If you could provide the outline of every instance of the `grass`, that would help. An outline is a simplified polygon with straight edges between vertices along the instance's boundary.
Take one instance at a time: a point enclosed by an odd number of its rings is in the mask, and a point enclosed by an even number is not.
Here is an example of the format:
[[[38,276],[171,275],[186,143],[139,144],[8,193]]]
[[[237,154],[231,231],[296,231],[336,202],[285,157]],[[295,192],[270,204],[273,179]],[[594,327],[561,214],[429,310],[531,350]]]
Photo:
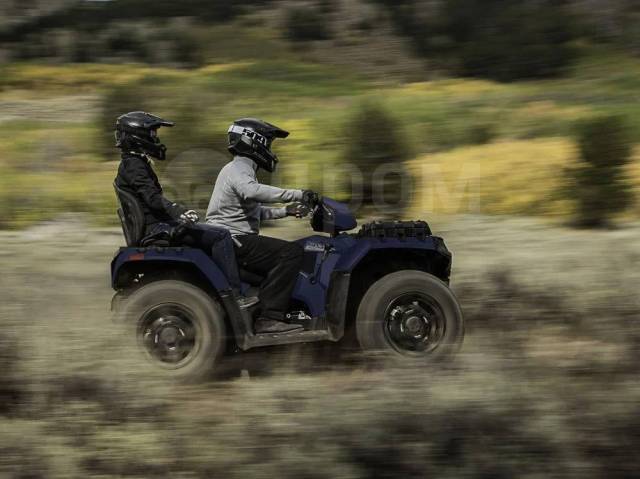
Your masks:
[[[93,92],[102,88],[113,85],[138,81],[151,74],[160,79],[185,77],[188,73],[178,70],[160,69],[142,65],[116,65],[94,64],[56,65],[45,65],[38,63],[19,63],[2,66],[2,78],[0,85],[3,93],[13,89],[34,91],[34,93],[59,94],[67,94],[80,91]]]
[[[123,241],[118,230],[91,230],[79,221],[60,222],[16,232],[1,232],[2,257],[7,273],[0,277],[0,354],[2,407],[0,411],[0,475],[28,477],[276,477],[294,478],[437,477],[621,478],[635,475],[638,439],[637,332],[638,224],[610,232],[584,232],[548,226],[531,219],[503,219],[471,215],[454,218],[430,218],[435,231],[443,236],[454,253],[453,286],[466,312],[467,338],[457,362],[441,366],[373,367],[357,355],[344,362],[334,351],[308,346],[277,349],[246,357],[249,370],[262,370],[261,376],[187,386],[166,383],[132,350],[128,338],[108,320],[109,294],[105,269],[115,248]],[[292,237],[284,228],[267,234]]]

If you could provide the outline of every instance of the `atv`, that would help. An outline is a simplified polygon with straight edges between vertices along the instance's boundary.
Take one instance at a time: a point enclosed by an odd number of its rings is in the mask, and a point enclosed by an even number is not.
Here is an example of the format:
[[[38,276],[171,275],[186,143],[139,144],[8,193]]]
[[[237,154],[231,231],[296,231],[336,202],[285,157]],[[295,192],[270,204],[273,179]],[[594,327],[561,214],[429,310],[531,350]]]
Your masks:
[[[136,197],[116,187],[119,204],[118,211],[127,245],[119,249],[111,264],[112,286],[116,292],[112,304],[115,317],[134,328],[138,343],[146,356],[171,376],[191,380],[209,373],[228,355],[268,346],[325,341],[338,342],[350,335],[364,351],[376,351],[395,358],[433,361],[449,357],[459,349],[464,335],[464,324],[459,302],[448,287],[452,258],[442,238],[433,235],[425,221],[397,222],[374,222],[363,225],[356,234],[347,233],[358,225],[347,205],[322,197],[310,213],[310,226],[317,234],[298,240],[304,248],[304,260],[290,304],[287,321],[301,323],[305,329],[284,334],[254,334],[252,311],[240,309],[227,279],[209,256],[199,249],[176,246],[167,241],[149,245],[143,238],[143,215]],[[244,295],[255,295],[264,278],[240,269]]]

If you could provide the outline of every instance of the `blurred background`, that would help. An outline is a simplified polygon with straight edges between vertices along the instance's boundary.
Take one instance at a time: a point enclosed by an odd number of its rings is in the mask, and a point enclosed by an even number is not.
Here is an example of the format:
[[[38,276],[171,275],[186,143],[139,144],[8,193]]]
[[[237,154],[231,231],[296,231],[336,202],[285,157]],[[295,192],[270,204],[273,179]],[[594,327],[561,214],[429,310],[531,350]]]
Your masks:
[[[640,391],[637,381],[640,347],[640,4],[633,0],[320,0],[316,1],[130,0],[4,0],[0,5],[0,242],[0,477],[284,477],[627,478],[638,473]],[[204,212],[219,168],[227,162],[226,129],[235,118],[256,116],[292,132],[273,146],[281,161],[278,173],[264,180],[282,186],[311,188],[351,204],[361,218],[426,219],[454,253],[453,288],[462,303],[468,326],[467,341],[455,364],[373,368],[353,353],[311,346],[269,351],[243,365],[241,377],[190,387],[166,383],[136,357],[109,318],[109,261],[121,240],[112,185],[119,159],[112,135],[116,116],[131,110],[146,110],[177,122],[159,133],[169,148],[167,162],[155,164],[169,197]],[[290,239],[310,233],[306,222],[287,219],[270,226],[264,233]]]

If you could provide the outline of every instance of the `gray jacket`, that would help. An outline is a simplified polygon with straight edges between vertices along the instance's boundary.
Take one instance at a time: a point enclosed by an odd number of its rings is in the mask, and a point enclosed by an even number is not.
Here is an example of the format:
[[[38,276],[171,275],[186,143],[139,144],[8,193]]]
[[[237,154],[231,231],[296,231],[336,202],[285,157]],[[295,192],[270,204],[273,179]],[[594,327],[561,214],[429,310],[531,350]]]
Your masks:
[[[248,234],[259,234],[261,220],[282,218],[286,216],[285,207],[265,207],[261,203],[284,203],[302,200],[302,191],[285,189],[261,184],[257,181],[256,174],[257,166],[254,161],[246,157],[236,156],[231,162],[224,166],[217,177],[211,199],[207,210],[206,219],[207,224],[223,227],[229,230],[232,236]]]

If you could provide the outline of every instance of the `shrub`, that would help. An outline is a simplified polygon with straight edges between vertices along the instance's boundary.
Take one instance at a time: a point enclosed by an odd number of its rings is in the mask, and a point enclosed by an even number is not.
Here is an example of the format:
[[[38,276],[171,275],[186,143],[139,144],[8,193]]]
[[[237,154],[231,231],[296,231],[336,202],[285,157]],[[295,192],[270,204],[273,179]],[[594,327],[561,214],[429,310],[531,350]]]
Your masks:
[[[411,179],[404,163],[410,156],[410,150],[407,146],[407,141],[395,119],[381,105],[366,101],[358,109],[344,129],[350,134],[346,139],[347,148],[345,158],[346,163],[355,166],[362,177],[362,188],[360,198],[353,192],[351,202],[366,205],[373,205],[379,214],[393,211],[395,215],[409,202],[412,188]]]
[[[495,124],[488,122],[478,122],[470,126],[467,133],[466,143],[473,145],[482,145],[491,143],[497,136],[497,127]]]
[[[631,188],[625,177],[625,168],[631,160],[632,146],[629,140],[627,127],[621,118],[614,116],[604,116],[583,123],[579,128],[578,139],[581,161],[579,165],[568,170],[568,178],[570,183],[569,194],[576,204],[576,224],[585,227],[601,227],[607,225],[613,215],[626,209],[632,201]]]
[[[99,37],[103,52],[99,59],[112,56],[120,57],[125,56],[134,59],[138,61],[150,63],[154,61],[156,47],[153,43],[153,39],[149,35],[145,35],[143,28],[132,28],[131,25],[116,25],[108,29],[104,34]]]
[[[190,67],[198,67],[204,65],[206,61],[206,54],[205,50],[206,42],[197,33],[193,28],[174,28],[168,36],[173,46],[173,60],[178,63]]]
[[[320,11],[311,7],[293,7],[286,12],[285,25],[286,36],[291,40],[296,41],[300,41],[323,40],[329,38],[329,31],[325,15]]]

